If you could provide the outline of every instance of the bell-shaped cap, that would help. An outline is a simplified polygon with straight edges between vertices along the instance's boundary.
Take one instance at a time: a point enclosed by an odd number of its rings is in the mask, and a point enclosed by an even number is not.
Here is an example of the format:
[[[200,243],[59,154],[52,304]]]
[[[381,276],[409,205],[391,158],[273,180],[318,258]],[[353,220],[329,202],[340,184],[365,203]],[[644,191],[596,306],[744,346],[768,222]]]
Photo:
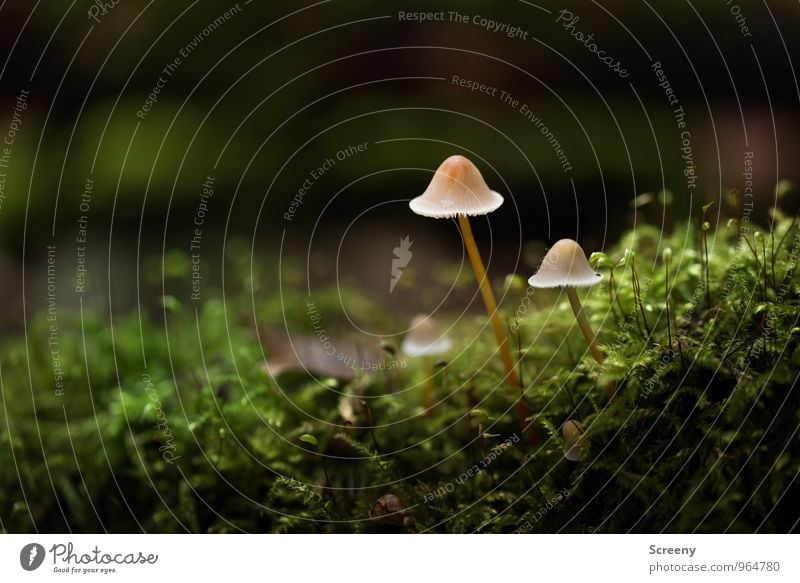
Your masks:
[[[402,499],[395,495],[390,493],[381,497],[369,511],[369,517],[378,521],[384,524],[393,525],[403,525],[408,512],[405,504]]]
[[[545,256],[537,273],[528,280],[529,285],[536,288],[575,287],[589,287],[602,280],[602,275],[592,269],[583,250],[576,241],[569,239],[562,239],[555,243]]]
[[[458,154],[446,159],[439,167],[425,192],[411,201],[409,205],[412,211],[419,215],[434,218],[450,218],[461,214],[469,216],[485,215],[499,208],[503,202],[503,197],[495,191],[490,190],[477,167],[468,159]]]
[[[564,456],[567,460],[575,462],[580,461],[584,454],[586,448],[583,439],[584,431],[582,425],[577,420],[568,420],[562,426],[562,436],[564,440]]]
[[[447,337],[442,335],[432,317],[427,315],[422,314],[414,317],[411,322],[410,329],[401,346],[402,351],[409,356],[413,357],[438,355],[449,351],[452,347],[452,341]]]

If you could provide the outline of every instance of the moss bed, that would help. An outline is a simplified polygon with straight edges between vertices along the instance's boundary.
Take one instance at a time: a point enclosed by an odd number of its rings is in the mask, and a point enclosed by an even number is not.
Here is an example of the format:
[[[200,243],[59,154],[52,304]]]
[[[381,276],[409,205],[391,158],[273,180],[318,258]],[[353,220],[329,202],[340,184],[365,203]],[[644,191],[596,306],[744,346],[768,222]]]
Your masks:
[[[264,328],[285,329],[319,341],[309,318],[309,301],[298,276],[287,265],[281,287],[250,285],[267,277],[234,252],[230,261],[240,281],[221,298],[192,303],[185,288],[188,259],[177,252],[164,258],[167,294],[157,309],[110,317],[102,308],[58,313],[58,365],[64,392],[56,391],[47,311],[29,321],[25,335],[5,339],[1,351],[3,413],[0,417],[0,528],[7,532],[186,532],[790,532],[800,520],[800,401],[797,381],[800,370],[800,293],[795,268],[800,250],[800,226],[778,211],[770,228],[721,219],[715,227],[696,220],[675,226],[670,235],[643,224],[590,261],[605,278],[580,296],[607,360],[600,366],[591,358],[562,291],[528,290],[523,274],[494,281],[525,389],[529,428],[523,434],[514,411],[519,394],[508,387],[490,328],[479,310],[438,314],[456,345],[440,363],[404,357],[397,342],[383,343],[377,371],[323,377],[289,370],[272,379],[262,368],[271,355]],[[348,325],[341,319],[340,293],[346,294],[353,317],[395,330],[402,319],[351,288],[316,290],[312,301],[333,338]],[[585,430],[581,460],[565,460],[561,425],[578,419]],[[436,404],[427,415],[421,406],[426,375],[433,364]],[[466,297],[476,292],[474,280],[461,278]],[[606,387],[616,386],[616,398],[608,400]],[[672,250],[668,274],[664,255]],[[161,279],[148,292],[161,292]]]

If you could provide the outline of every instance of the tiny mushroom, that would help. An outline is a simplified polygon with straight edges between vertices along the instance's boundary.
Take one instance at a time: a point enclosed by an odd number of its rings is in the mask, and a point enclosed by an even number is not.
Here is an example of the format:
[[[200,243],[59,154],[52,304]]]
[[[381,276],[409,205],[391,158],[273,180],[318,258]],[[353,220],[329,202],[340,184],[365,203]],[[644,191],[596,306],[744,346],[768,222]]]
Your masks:
[[[386,525],[400,526],[404,524],[405,520],[408,515],[407,509],[403,501],[397,496],[391,493],[385,495],[378,499],[374,506],[369,510],[369,517],[374,520]]]
[[[428,187],[423,194],[410,201],[410,210],[419,215],[432,218],[457,218],[472,267],[479,285],[487,312],[490,318],[506,372],[508,381],[514,388],[521,388],[520,380],[515,370],[508,344],[507,334],[499,315],[496,301],[471,229],[468,217],[486,215],[500,207],[504,200],[502,196],[489,188],[477,167],[468,159],[458,154],[446,159],[436,171]]]
[[[568,420],[562,426],[562,436],[564,440],[564,456],[567,460],[575,462],[580,461],[585,453],[586,445],[583,440],[584,430],[580,422],[573,420]]]
[[[423,314],[419,314],[412,319],[410,325],[410,329],[401,346],[402,351],[409,356],[414,357],[434,356],[442,354],[448,351],[452,348],[452,340],[440,333],[437,324],[431,316]]]
[[[594,358],[599,363],[603,362],[604,356],[597,346],[595,336],[584,313],[575,288],[592,286],[602,280],[602,275],[592,269],[583,250],[578,243],[570,239],[562,239],[555,243],[545,256],[539,269],[527,282],[534,288],[553,288],[560,287],[565,289],[579,326]]]
[[[410,329],[401,346],[403,352],[413,358],[423,358],[425,363],[425,385],[423,395],[423,406],[426,412],[430,411],[433,404],[434,384],[433,378],[435,365],[432,357],[448,352],[452,347],[452,340],[446,336],[440,333],[438,326],[430,315],[420,314],[413,318],[410,324]]]

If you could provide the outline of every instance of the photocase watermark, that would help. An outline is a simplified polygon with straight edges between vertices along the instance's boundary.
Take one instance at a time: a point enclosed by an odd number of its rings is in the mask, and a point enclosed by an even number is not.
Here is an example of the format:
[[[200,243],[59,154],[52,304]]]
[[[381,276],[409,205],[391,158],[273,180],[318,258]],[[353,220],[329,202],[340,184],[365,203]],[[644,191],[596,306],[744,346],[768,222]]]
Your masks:
[[[117,573],[118,566],[143,566],[156,564],[159,558],[159,554],[149,553],[145,554],[141,551],[129,552],[105,552],[96,545],[91,549],[87,551],[76,550],[72,542],[65,543],[57,543],[51,546],[48,552],[52,558],[53,572],[63,574],[108,574]],[[41,545],[37,545],[41,550],[43,561],[44,559],[44,549]]]
[[[454,74],[451,78],[451,85],[466,89],[473,93],[481,93],[495,98],[521,115],[539,131],[555,154],[564,173],[572,172],[572,166],[560,142],[541,116],[536,113],[528,104],[522,101],[506,90],[474,80],[462,77]]]
[[[424,502],[429,503],[435,499],[443,497],[455,491],[456,486],[462,486],[468,481],[475,477],[490,466],[501,454],[514,444],[520,442],[520,438],[516,433],[500,443],[495,445],[484,457],[475,464],[463,472],[454,480],[446,483],[435,490],[427,492],[423,498]]]
[[[349,145],[337,151],[334,157],[328,157],[316,168],[311,171],[300,186],[283,215],[284,220],[291,222],[299,208],[303,204],[305,197],[310,191],[315,183],[331,170],[336,164],[366,151],[370,142],[363,142],[357,144]]]
[[[600,48],[594,38],[594,33],[585,34],[575,28],[580,21],[580,17],[576,15],[568,9],[563,9],[557,12],[556,23],[560,23],[565,30],[577,41],[585,47],[589,52],[593,54],[612,71],[616,73],[622,78],[627,78],[630,74],[620,61],[613,56],[609,56],[605,50]]]
[[[47,245],[47,258],[46,263],[47,267],[46,288],[46,319],[48,323],[47,332],[47,340],[53,376],[54,388],[54,395],[59,396],[64,396],[64,373],[59,345],[60,341],[56,295],[57,290],[56,275],[56,244]]]
[[[169,80],[177,71],[186,59],[208,38],[218,29],[244,9],[237,3],[212,21],[189,41],[188,43],[178,50],[178,55],[162,69],[161,73],[152,87],[136,115],[141,120],[145,120],[148,114],[157,103],[161,93],[167,85]]]
[[[694,160],[692,144],[692,135],[687,126],[686,113],[669,79],[666,74],[660,61],[655,61],[651,66],[659,86],[663,90],[672,113],[675,125],[680,132],[680,146],[681,157],[684,163],[683,173],[687,182],[687,190],[690,194],[695,190],[697,182],[697,174]]]
[[[182,456],[175,456],[176,448],[174,442],[174,438],[167,417],[163,410],[160,398],[149,374],[146,373],[142,375],[142,381],[145,385],[145,389],[156,412],[156,416],[157,422],[154,428],[159,434],[159,440],[162,444],[158,448],[165,462],[172,464]]]
[[[140,552],[105,552],[96,546],[88,551],[76,550],[72,542],[65,543],[57,543],[51,546],[48,552],[40,543],[28,543],[21,549],[19,558],[21,568],[29,572],[34,571],[41,567],[49,554],[52,560],[52,572],[63,574],[106,574],[117,573],[117,566],[150,565],[156,564],[159,558],[159,554]]]
[[[686,188],[689,193],[693,193],[696,188],[698,178],[694,161],[692,142],[692,134],[686,127],[685,119],[686,115],[682,105],[673,110],[673,115],[677,125],[681,131],[680,135],[681,145],[680,151],[684,166],[683,173],[686,180]]]
[[[741,220],[743,224],[741,228],[749,232],[749,228],[745,227],[744,223],[750,223],[750,215],[754,208],[754,195],[753,166],[754,152],[750,151],[744,151],[743,169],[742,174],[744,187],[742,193],[745,199],[742,203],[742,207],[741,211],[742,215]]]
[[[520,525],[512,534],[523,534],[533,529],[533,525],[540,521],[554,508],[568,496],[568,488],[563,488],[536,511],[531,520],[527,520]]]
[[[209,203],[214,194],[214,187],[215,177],[209,174],[203,183],[200,198],[193,222],[194,229],[192,235],[189,246],[191,263],[191,299],[195,301],[200,300],[202,275],[201,268],[201,258],[200,251],[206,217],[209,211]]]
[[[521,27],[507,22],[499,21],[477,14],[466,14],[450,10],[452,11],[436,11],[418,12],[398,11],[398,22],[424,23],[429,22],[442,22],[473,25],[493,33],[500,33],[511,39],[528,40],[529,32]]]
[[[77,221],[77,231],[75,240],[76,246],[76,277],[75,290],[76,294],[83,294],[86,288],[87,268],[87,257],[88,219],[94,186],[94,181],[90,175],[86,180],[83,191],[81,194],[79,206],[80,215]]]
[[[503,34],[511,39],[528,40],[529,32],[519,26],[485,17],[479,14],[470,15],[460,13],[456,11],[449,11],[448,14],[451,22],[466,24],[471,24],[490,32]]]
[[[106,16],[119,4],[121,0],[94,0],[87,11],[88,19],[94,21],[99,24],[101,18]]]
[[[392,293],[403,274],[403,270],[407,267],[413,256],[411,249],[413,242],[408,234],[405,237],[401,238],[399,246],[393,249],[393,253],[394,257],[391,263],[391,275],[389,287],[389,293]]]
[[[526,315],[533,296],[535,295],[536,289],[531,286],[528,286],[525,294],[517,308],[514,319],[511,323],[510,326],[511,331],[516,334],[519,330],[520,322]]]
[[[34,571],[40,567],[45,560],[46,554],[44,547],[37,543],[29,543],[22,548],[20,552],[20,566],[26,571]]]
[[[0,145],[0,212],[2,212],[5,203],[6,193],[7,170],[11,161],[12,151],[15,140],[22,128],[23,114],[28,109],[28,98],[30,94],[28,90],[22,89],[18,95],[12,111],[12,116],[6,132]]]
[[[745,15],[742,11],[741,7],[732,0],[723,0],[723,2],[728,8],[740,32],[743,37],[752,37],[752,35]]]
[[[374,372],[399,368],[406,368],[407,362],[403,359],[386,361],[374,362],[358,359],[347,355],[338,350],[332,338],[324,326],[322,315],[313,301],[307,301],[307,314],[313,330],[321,345],[322,349],[327,356],[334,358],[348,368],[352,370],[358,370]]]

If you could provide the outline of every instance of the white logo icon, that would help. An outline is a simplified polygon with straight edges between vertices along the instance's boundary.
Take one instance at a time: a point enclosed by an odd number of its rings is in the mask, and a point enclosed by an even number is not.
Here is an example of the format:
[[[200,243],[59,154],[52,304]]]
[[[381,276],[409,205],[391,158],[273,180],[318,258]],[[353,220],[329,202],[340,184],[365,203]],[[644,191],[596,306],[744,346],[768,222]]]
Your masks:
[[[392,293],[399,280],[403,273],[403,269],[407,267],[413,255],[410,249],[413,243],[408,235],[400,239],[400,246],[393,248],[394,257],[392,261],[390,286],[389,287],[389,292]]]

